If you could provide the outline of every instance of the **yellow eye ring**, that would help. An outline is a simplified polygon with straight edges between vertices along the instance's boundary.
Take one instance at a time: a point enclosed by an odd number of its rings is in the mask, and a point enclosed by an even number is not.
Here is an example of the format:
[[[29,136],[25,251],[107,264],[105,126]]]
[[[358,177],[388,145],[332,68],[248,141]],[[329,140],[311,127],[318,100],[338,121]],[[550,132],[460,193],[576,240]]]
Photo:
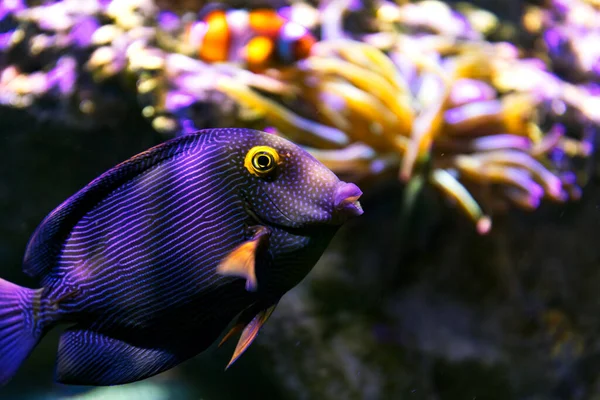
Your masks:
[[[244,165],[247,170],[253,175],[260,177],[266,176],[273,172],[280,160],[279,155],[276,150],[268,146],[256,146],[249,150],[245,158]]]

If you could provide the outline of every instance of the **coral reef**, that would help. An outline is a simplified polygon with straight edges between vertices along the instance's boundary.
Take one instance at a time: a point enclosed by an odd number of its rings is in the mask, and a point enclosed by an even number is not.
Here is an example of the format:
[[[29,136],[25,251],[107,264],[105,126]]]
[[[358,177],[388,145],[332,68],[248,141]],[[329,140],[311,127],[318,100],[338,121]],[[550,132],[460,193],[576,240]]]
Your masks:
[[[253,68],[251,63],[256,57],[263,63],[272,51],[269,36],[238,49],[245,54],[238,58],[217,35],[235,35],[236,26],[214,31],[213,43],[203,43],[194,32],[211,28],[210,22],[194,22],[191,15],[162,10],[150,0],[65,1],[29,8],[16,1],[4,11],[2,50],[1,103],[43,114],[39,104],[54,103],[54,113],[73,121],[109,120],[116,103],[111,91],[118,87],[137,96],[144,116],[152,120],[153,128],[170,136],[206,127],[239,124],[273,130],[309,148],[314,155],[338,173],[362,181],[396,174],[412,188],[405,202],[409,204],[423,185],[432,185],[473,220],[479,233],[490,232],[493,214],[501,214],[513,206],[535,210],[543,199],[560,202],[578,199],[589,176],[577,166],[591,156],[596,135],[598,98],[593,87],[568,83],[551,72],[573,58],[577,60],[574,72],[580,79],[591,79],[593,55],[569,46],[566,54],[548,40],[562,32],[584,31],[582,38],[594,34],[594,27],[572,16],[581,14],[583,5],[569,6],[567,17],[560,19],[553,12],[561,3],[530,9],[524,17],[525,26],[542,37],[550,61],[528,56],[530,51],[505,41],[489,42],[484,39],[506,36],[516,39],[514,28],[499,34],[504,24],[491,13],[461,3],[454,8],[433,0],[398,5],[387,1],[360,4],[343,1],[324,2],[318,9],[298,2],[273,15],[263,15],[264,24],[281,24],[283,33],[300,30],[300,21],[315,31],[321,41],[303,43],[307,52],[281,66]],[[278,43],[296,38],[277,37]],[[262,36],[261,25],[253,25]]]

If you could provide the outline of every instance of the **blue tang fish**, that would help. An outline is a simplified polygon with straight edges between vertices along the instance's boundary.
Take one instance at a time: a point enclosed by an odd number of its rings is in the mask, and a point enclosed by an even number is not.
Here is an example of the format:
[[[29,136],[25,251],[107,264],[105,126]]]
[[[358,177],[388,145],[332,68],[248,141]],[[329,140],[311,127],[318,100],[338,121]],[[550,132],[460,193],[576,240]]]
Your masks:
[[[301,281],[315,264],[340,226],[348,219],[363,214],[358,199],[362,193],[356,185],[340,181],[336,175],[300,147],[276,135],[248,129],[211,129],[175,138],[129,159],[100,176],[60,205],[44,219],[29,241],[23,263],[24,273],[39,279],[41,288],[31,290],[0,279],[0,384],[11,378],[45,333],[58,324],[69,324],[59,340],[55,377],[59,383],[83,385],[116,385],[141,380],[171,368],[203,351],[214,342],[237,316],[236,323],[223,340],[241,331],[241,335],[230,364],[239,357],[252,342],[282,296]]]

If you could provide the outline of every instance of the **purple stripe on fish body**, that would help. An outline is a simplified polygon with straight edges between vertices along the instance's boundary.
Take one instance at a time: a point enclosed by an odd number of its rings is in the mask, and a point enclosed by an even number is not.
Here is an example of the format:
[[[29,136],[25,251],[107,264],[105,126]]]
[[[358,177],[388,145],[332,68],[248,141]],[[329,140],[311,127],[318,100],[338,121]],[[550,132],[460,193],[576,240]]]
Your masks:
[[[130,345],[111,337],[78,327],[72,327],[62,334],[59,346],[59,356],[57,366],[57,380],[62,383],[79,384],[114,384],[119,381],[115,378],[124,381],[135,381],[137,376],[148,376],[160,372],[162,368],[168,368],[174,366],[178,361],[173,355],[161,348],[151,349]],[[76,369],[71,366],[78,365]]]
[[[61,383],[93,385],[112,385],[132,382],[164,371],[198,354],[214,341],[239,310],[225,309],[229,313],[216,316],[211,316],[201,313],[188,313],[192,318],[174,321],[172,331],[176,332],[177,336],[172,335],[158,343],[152,332],[147,332],[143,337],[155,340],[139,340],[139,334],[133,342],[115,338],[109,335],[99,332],[94,323],[90,326],[79,325],[69,328],[61,337],[57,362],[56,378]]]
[[[247,216],[235,189],[244,178],[237,172],[237,166],[227,162],[223,147],[216,146],[204,146],[202,151],[178,155],[148,170],[109,195],[76,224],[65,243],[56,276],[71,276],[83,294],[72,301],[66,301],[62,307],[65,313],[94,316],[98,320],[97,329],[109,329],[113,326],[124,327],[144,327],[161,322],[173,315],[173,310],[206,298],[209,293],[231,284],[235,279],[216,275],[215,266],[231,249],[244,240],[244,222]],[[218,302],[214,304],[196,304],[203,313],[218,313],[223,305]],[[244,301],[251,300],[249,294]]]
[[[201,131],[200,133],[181,137],[159,145],[132,158],[101,175],[58,207],[47,216],[33,234],[28,244],[24,259],[23,269],[29,276],[41,278],[42,282],[45,274],[56,265],[64,242],[74,224],[97,202],[116,188],[135,176],[157,164],[176,155],[196,148],[212,136],[212,131]]]

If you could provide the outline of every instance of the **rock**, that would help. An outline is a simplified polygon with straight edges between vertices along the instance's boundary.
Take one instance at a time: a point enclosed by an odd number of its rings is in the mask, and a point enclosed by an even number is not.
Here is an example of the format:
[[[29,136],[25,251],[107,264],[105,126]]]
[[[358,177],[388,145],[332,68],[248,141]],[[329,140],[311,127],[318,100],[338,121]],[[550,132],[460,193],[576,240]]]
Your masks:
[[[270,367],[290,399],[459,399],[590,398],[597,394],[597,377],[589,372],[598,368],[597,338],[599,304],[595,299],[600,276],[597,268],[600,252],[593,238],[600,216],[595,200],[600,192],[595,182],[588,187],[582,203],[569,206],[547,206],[535,214],[513,214],[501,221],[489,237],[480,237],[450,209],[445,209],[429,230],[437,233],[425,237],[423,246],[398,234],[390,207],[401,202],[397,188],[373,194],[364,204],[365,215],[345,227],[308,278],[285,297],[257,340],[258,346],[269,355],[260,358]],[[240,359],[240,367],[249,368],[248,364]]]

